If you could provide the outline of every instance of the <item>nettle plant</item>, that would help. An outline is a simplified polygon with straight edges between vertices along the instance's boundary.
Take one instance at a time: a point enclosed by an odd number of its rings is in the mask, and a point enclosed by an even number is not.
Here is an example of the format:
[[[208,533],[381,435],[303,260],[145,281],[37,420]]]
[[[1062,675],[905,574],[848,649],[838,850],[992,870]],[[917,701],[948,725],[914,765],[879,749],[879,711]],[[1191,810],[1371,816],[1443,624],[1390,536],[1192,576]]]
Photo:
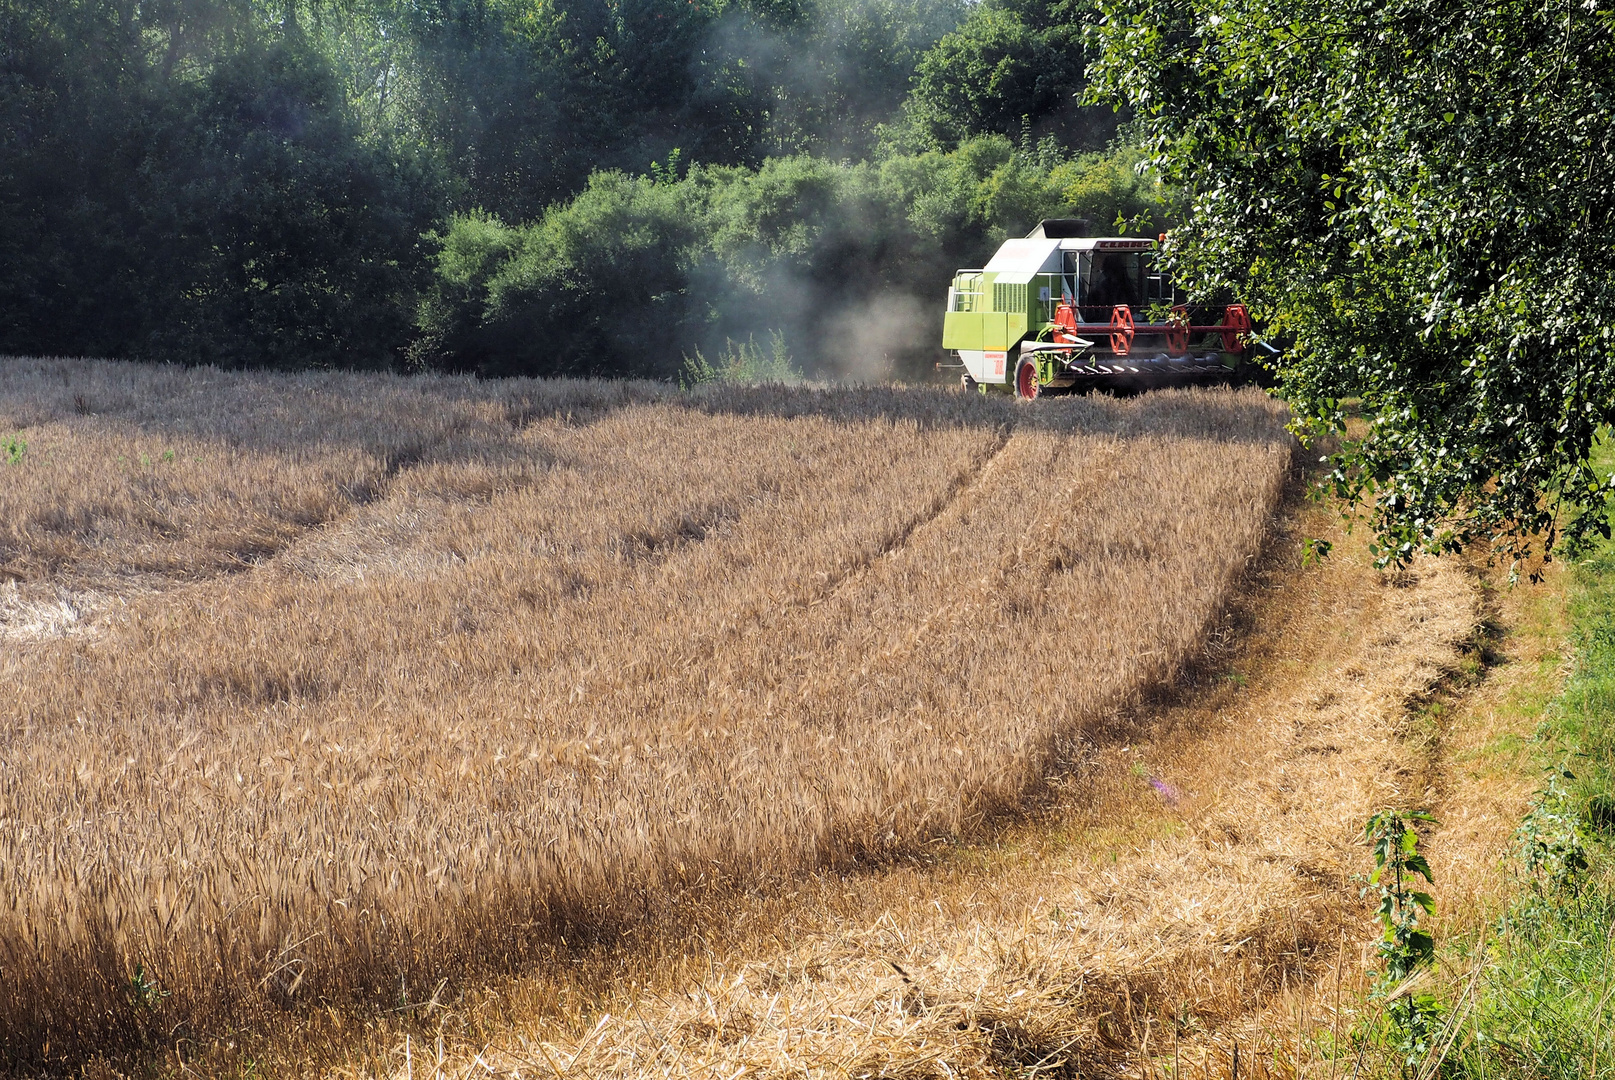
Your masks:
[[[1577,895],[1590,865],[1585,846],[1585,827],[1581,815],[1570,806],[1570,799],[1562,781],[1575,781],[1575,774],[1560,765],[1547,769],[1548,782],[1535,798],[1516,835],[1519,856],[1537,895]]]
[[[1365,825],[1365,839],[1371,849],[1376,866],[1364,888],[1364,894],[1377,889],[1380,900],[1376,915],[1384,930],[1378,951],[1386,967],[1374,995],[1390,1002],[1389,1015],[1398,1030],[1399,1042],[1409,1064],[1420,1060],[1428,1050],[1435,1008],[1432,1000],[1412,994],[1409,980],[1434,960],[1433,936],[1418,927],[1421,916],[1435,913],[1434,896],[1418,888],[1418,877],[1433,885],[1433,876],[1426,858],[1419,853],[1415,823],[1437,824],[1428,812],[1385,809],[1371,817]]]

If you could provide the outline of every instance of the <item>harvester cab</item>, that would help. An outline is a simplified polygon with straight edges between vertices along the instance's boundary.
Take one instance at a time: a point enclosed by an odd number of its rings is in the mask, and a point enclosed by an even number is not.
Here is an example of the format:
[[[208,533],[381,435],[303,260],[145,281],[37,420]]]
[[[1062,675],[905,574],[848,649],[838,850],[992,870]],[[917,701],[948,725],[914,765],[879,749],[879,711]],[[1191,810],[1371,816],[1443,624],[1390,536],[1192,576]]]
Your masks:
[[[1083,223],[1070,219],[1043,220],[1026,238],[1007,240],[983,269],[958,271],[949,289],[942,346],[958,354],[966,387],[1004,386],[1025,400],[1053,390],[1227,379],[1250,347],[1251,321],[1244,306],[1233,303],[1219,309],[1185,304],[1168,276],[1153,266],[1156,241],[1140,238],[1086,236]]]

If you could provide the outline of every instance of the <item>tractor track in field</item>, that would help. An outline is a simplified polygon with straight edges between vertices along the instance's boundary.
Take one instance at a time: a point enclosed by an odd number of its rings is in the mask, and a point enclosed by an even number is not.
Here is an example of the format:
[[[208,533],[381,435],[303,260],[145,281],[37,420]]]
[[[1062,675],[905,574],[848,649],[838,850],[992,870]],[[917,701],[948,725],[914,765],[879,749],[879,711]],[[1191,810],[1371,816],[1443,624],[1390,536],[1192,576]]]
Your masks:
[[[1014,431],[1006,426],[997,429],[994,440],[990,446],[957,475],[949,487],[885,538],[867,556],[853,561],[829,576],[815,595],[794,601],[796,607],[809,607],[832,600],[864,575],[882,559],[893,557],[907,546],[915,534],[936,522],[967,498],[969,493],[978,488],[1013,439]]]
[[[747,603],[731,617],[721,620],[716,630],[703,636],[698,646],[690,648],[684,663],[698,668],[732,648],[763,626],[783,616],[797,616],[837,600],[884,563],[897,557],[916,536],[940,520],[976,490],[1013,440],[1014,430],[1007,426],[996,429],[993,440],[977,454],[930,503],[920,509],[859,556],[822,573],[825,577],[804,593],[781,599]]]
[[[928,505],[891,533],[873,552],[844,566],[806,596],[797,596],[782,604],[758,604],[728,622],[702,653],[706,658],[717,656],[773,616],[838,603],[870,575],[892,572],[904,555],[929,529],[941,527],[952,515],[969,512],[973,495],[988,484],[1014,442],[1015,430],[1006,426],[997,430],[995,440]],[[958,590],[940,599],[940,605],[924,619],[915,633],[907,635],[905,627],[888,628],[891,636],[874,661],[884,670],[898,669],[926,637],[932,637],[990,603],[1003,582],[1023,566],[1042,579],[1056,569],[1050,559],[1028,560],[1028,552],[1036,548],[1035,535],[1051,533],[1055,521],[1077,503],[1095,498],[1116,481],[1108,466],[1120,451],[1117,445],[1109,442],[1083,460],[1079,476],[1066,485],[1023,533],[1020,541],[998,555],[984,575],[960,580]]]
[[[1027,575],[1040,587],[1056,569],[1056,560],[1050,557],[1047,543],[1061,517],[1098,498],[1119,480],[1110,469],[1120,450],[1112,441],[1087,452],[1078,475],[1055,494],[1039,498],[1044,505],[1014,545],[1008,545],[985,567],[983,574],[958,581],[958,589],[938,598],[940,603],[925,616],[912,635],[894,627],[893,640],[879,654],[883,670],[901,670],[905,658],[913,655],[925,639],[947,638],[949,631],[978,611],[1003,599],[1006,583],[1018,575]],[[952,511],[968,512],[971,493],[980,489],[990,466],[1000,464],[1010,439],[996,449],[976,478],[941,510],[921,525],[921,529],[937,525]],[[1028,557],[1033,552],[1041,552],[1043,557]]]

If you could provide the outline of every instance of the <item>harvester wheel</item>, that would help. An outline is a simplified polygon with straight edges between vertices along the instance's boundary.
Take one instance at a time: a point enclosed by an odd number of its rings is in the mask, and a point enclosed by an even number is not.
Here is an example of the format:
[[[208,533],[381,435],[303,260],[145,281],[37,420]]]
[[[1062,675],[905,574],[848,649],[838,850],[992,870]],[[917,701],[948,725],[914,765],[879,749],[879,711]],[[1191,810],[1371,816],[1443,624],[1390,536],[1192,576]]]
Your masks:
[[[1135,320],[1128,305],[1115,305],[1110,324],[1110,341],[1113,353],[1118,356],[1127,356],[1130,352],[1135,334]]]
[[[1017,398],[1026,401],[1036,400],[1041,391],[1036,362],[1033,357],[1022,357],[1015,369],[1015,393]]]

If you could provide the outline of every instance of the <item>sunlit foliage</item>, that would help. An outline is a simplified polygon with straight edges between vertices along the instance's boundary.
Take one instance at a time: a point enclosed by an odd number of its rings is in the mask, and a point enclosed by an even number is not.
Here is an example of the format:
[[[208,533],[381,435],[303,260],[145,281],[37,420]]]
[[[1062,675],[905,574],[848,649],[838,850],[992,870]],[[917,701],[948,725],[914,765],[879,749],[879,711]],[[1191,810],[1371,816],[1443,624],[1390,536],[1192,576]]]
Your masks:
[[[1335,487],[1370,502],[1384,560],[1403,562],[1419,549],[1447,550],[1490,539],[1509,560],[1525,559],[1537,537],[1577,542],[1608,529],[1604,507],[1609,477],[1588,467],[1593,438],[1615,415],[1615,157],[1608,117],[1615,90],[1615,17],[1594,2],[1464,4],[1455,0],[1330,3],[1259,0],[1115,0],[1098,35],[1102,88],[1138,106],[1155,164],[1185,194],[1190,210],[1171,242],[1184,281],[1236,291],[1288,349],[1277,363],[1281,386],[1303,423],[1340,430],[1359,400],[1369,429],[1336,458]]]

